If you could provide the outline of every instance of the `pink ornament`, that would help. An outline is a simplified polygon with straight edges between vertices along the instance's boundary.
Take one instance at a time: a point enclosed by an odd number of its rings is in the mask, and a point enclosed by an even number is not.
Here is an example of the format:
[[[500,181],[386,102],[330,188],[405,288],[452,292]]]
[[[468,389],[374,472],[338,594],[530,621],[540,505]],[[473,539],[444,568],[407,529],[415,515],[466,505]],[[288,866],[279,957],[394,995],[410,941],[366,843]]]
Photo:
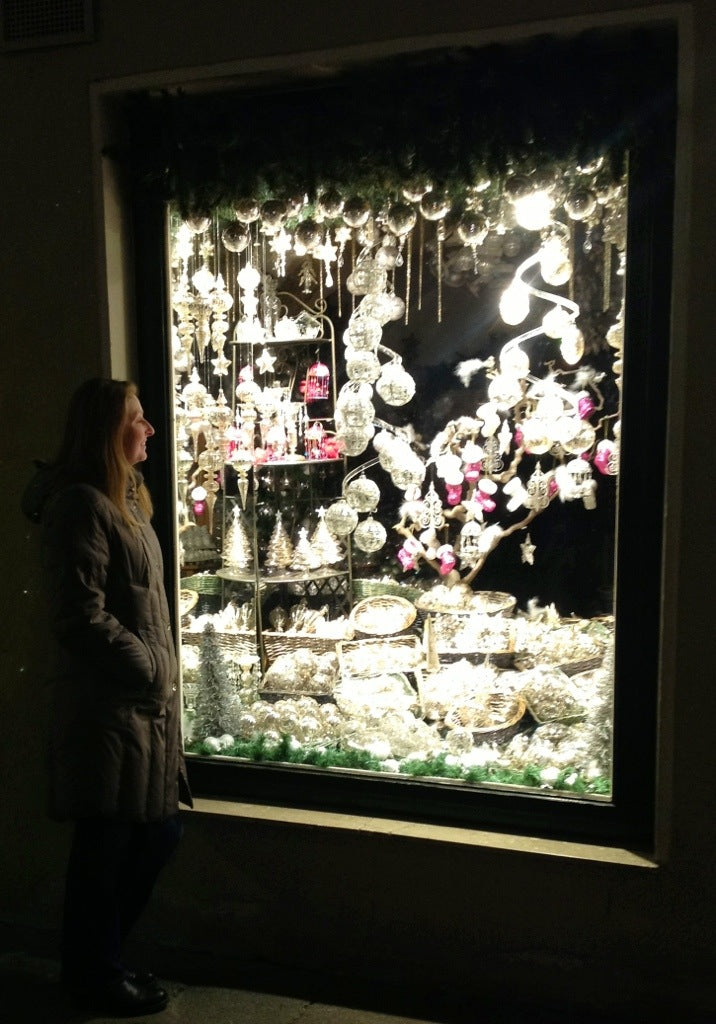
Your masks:
[[[204,501],[195,501],[193,507],[194,515],[198,517],[202,516],[206,510],[206,505]]]
[[[597,469],[604,475],[614,475],[609,466],[611,460],[615,449],[615,444],[606,438],[598,443],[593,462]]]
[[[466,465],[464,472],[464,476],[466,481],[471,484],[474,484],[479,478],[481,470],[481,463],[471,463]]]
[[[551,497],[555,496],[559,491],[559,487],[556,480],[552,476],[548,483],[548,495]]]
[[[589,395],[585,393],[578,400],[578,414],[581,419],[588,419],[594,411],[595,407],[593,401]]]
[[[521,447],[523,444],[523,434],[520,428],[516,428],[514,432],[514,439],[516,447]]]
[[[474,501],[486,512],[493,512],[496,508],[496,502],[491,498],[489,494],[483,492],[478,489],[474,495]]]
[[[397,553],[397,557],[404,572],[415,568],[415,563],[411,553],[407,551],[405,547],[401,547]]]
[[[452,553],[447,553],[442,557],[439,571],[442,576],[448,575],[456,565],[456,557]]]
[[[454,506],[460,503],[462,496],[462,484],[446,484],[446,500],[448,505]]]

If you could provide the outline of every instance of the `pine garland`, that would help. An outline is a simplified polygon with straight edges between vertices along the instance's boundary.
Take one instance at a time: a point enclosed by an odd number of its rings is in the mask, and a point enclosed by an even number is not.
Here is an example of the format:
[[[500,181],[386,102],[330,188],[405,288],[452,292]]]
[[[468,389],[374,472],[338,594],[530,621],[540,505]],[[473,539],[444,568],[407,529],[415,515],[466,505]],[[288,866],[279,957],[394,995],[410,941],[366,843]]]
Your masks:
[[[574,162],[585,164],[599,154],[607,157],[607,174],[620,177],[626,152],[643,135],[657,132],[674,113],[673,80],[675,33],[669,25],[618,31],[589,31],[573,37],[541,36],[520,44],[434,51],[345,69],[328,84],[279,83],[269,91],[228,90],[214,93],[134,93],[128,99],[129,146],[111,152],[126,165],[135,184],[165,200],[175,201],[183,215],[226,208],[243,195],[263,199],[308,194],[312,201],[327,186],[337,187],[345,196],[360,194],[376,209],[400,196],[403,185],[417,175],[425,175],[459,202],[467,186],[484,177],[499,180],[511,172]]]
[[[500,784],[583,794],[608,795],[611,788],[609,779],[603,776],[587,779],[573,766],[563,767],[555,778],[546,782],[538,765],[528,765],[521,769],[510,769],[494,764],[466,768],[450,759],[448,755],[442,754],[434,758],[418,759],[408,758],[399,763],[400,774],[418,778],[444,778],[473,785],[488,784]],[[238,740],[221,751],[223,756],[248,760],[256,762],[307,765],[323,768],[339,768],[387,773],[389,769],[369,751],[357,749],[343,749],[339,745],[317,748],[303,747],[284,734],[278,743],[269,741],[262,734],[251,740]],[[203,756],[214,756],[216,752],[203,742],[187,743],[187,753]]]

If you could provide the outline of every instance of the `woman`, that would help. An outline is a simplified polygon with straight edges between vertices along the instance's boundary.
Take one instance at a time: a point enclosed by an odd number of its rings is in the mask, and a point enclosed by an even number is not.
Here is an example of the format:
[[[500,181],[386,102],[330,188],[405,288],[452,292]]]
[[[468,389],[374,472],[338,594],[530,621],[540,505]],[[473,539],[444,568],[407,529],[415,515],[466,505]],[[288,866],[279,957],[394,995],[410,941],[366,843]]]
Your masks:
[[[95,378],[84,383],[71,399],[63,442],[55,462],[41,468],[22,501],[25,513],[43,525],[43,553],[52,624],[59,648],[50,732],[50,814],[58,820],[74,820],[74,834],[67,872],[62,944],[62,977],[70,993],[79,1004],[126,1015],[159,1011],[167,1004],[167,995],[153,976],[128,969],[121,959],[121,945],[149,898],[159,872],[180,839],[179,801],[191,805],[181,746],[176,656],[165,589],[160,546],[150,523],[152,503],[137,467],[147,458],[147,441],[155,432],[146,418],[133,383]]]

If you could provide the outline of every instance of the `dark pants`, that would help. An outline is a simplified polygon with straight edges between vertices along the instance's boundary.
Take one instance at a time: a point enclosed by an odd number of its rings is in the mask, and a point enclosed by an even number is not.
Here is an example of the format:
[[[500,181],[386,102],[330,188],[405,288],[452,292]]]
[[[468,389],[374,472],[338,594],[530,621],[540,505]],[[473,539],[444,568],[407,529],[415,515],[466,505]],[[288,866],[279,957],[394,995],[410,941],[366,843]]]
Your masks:
[[[182,825],[178,815],[162,821],[146,823],[124,822],[97,818],[77,820],[67,869],[62,944],[62,971],[65,982],[76,986],[99,985],[121,978],[125,970],[121,957],[122,944],[146,905],[160,871],[170,858],[181,837]]]

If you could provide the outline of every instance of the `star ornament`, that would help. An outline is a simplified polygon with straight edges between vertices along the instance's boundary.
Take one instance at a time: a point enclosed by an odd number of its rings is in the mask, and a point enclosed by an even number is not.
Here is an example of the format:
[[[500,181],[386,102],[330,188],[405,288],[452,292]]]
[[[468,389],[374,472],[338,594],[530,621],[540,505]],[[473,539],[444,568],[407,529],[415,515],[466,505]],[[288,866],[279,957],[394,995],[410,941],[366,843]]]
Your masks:
[[[536,546],[531,542],[531,538],[528,532],[524,542],[520,546],[522,563],[532,565],[534,564],[534,553],[536,550]]]
[[[256,366],[261,373],[272,373],[277,357],[271,354],[268,349],[264,349],[259,357],[256,361]]]

